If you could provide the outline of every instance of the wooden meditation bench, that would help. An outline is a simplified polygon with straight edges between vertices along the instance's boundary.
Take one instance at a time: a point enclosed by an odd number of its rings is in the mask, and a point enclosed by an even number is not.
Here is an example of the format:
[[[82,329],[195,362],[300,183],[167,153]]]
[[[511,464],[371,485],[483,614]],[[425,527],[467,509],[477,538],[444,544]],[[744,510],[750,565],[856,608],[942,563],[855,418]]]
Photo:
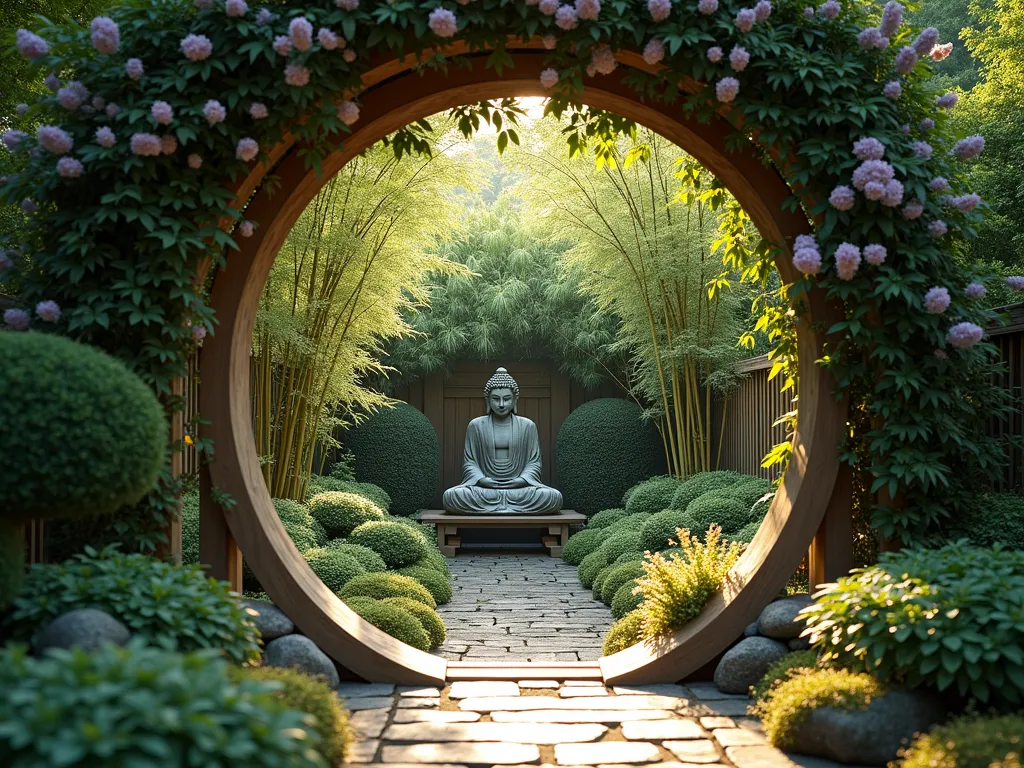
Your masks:
[[[572,510],[563,510],[556,515],[449,515],[440,510],[425,510],[418,516],[419,522],[435,525],[437,534],[437,542],[442,554],[448,557],[455,557],[461,545],[460,529],[482,529],[487,528],[510,529],[547,528],[547,533],[541,539],[552,557],[561,557],[563,547],[569,535],[570,526],[576,524],[585,524],[588,517]]]

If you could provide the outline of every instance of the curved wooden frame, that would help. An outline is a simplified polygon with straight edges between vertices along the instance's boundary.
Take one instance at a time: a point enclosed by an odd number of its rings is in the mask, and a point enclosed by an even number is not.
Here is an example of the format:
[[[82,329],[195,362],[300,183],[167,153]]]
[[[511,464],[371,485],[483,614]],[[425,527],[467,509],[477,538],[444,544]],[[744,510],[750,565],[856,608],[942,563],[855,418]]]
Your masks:
[[[442,659],[411,648],[363,621],[322,584],[299,554],[279,522],[259,468],[251,420],[249,358],[259,297],[274,259],[295,221],[323,185],[349,160],[384,137],[415,120],[462,104],[508,96],[544,96],[538,77],[544,66],[535,45],[524,45],[512,52],[515,65],[499,76],[476,57],[471,67],[450,72],[413,73],[411,60],[386,62],[367,73],[361,118],[341,148],[326,158],[320,176],[304,168],[295,143],[286,142],[270,151],[277,183],[272,194],[260,185],[270,168],[259,166],[236,190],[240,202],[253,195],[245,216],[261,225],[214,279],[211,301],[220,325],[218,332],[206,340],[201,357],[203,413],[213,420],[202,432],[216,442],[216,460],[209,465],[202,515],[202,559],[220,577],[239,574],[240,562],[234,540],[272,599],[333,659],[363,679],[415,684],[444,682],[448,664]],[[722,652],[785,584],[814,539],[832,499],[839,467],[838,454],[846,423],[846,403],[834,399],[832,379],[816,362],[823,349],[822,321],[834,313],[820,290],[803,296],[808,308],[798,329],[801,405],[791,464],[763,525],[733,573],[729,586],[694,621],[656,646],[639,645],[601,660],[601,670],[608,683],[637,683],[680,680]],[[599,78],[583,92],[583,101],[648,126],[686,150],[727,185],[767,240],[783,243],[808,230],[802,215],[781,207],[791,192],[774,168],[766,166],[752,144],[749,150],[725,153],[725,137],[735,130],[723,117],[706,124],[679,118],[670,104],[645,102],[617,76]],[[239,502],[226,512],[210,502],[210,483]],[[787,257],[776,264],[785,282],[799,278]],[[646,68],[639,56],[627,54],[619,59]]]

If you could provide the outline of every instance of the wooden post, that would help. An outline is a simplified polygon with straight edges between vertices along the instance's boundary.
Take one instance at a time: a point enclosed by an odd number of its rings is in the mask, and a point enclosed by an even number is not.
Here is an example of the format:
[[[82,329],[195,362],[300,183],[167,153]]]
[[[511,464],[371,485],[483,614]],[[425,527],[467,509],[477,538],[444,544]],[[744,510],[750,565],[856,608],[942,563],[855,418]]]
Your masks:
[[[814,594],[818,585],[835,581],[839,577],[849,572],[853,565],[852,484],[853,468],[846,464],[842,464],[836,478],[834,488],[823,519],[808,551],[808,568],[810,592]]]
[[[229,528],[221,506],[212,499],[212,485],[208,466],[203,464],[200,468],[200,560],[210,577],[230,582],[234,591],[242,593],[242,554]]]

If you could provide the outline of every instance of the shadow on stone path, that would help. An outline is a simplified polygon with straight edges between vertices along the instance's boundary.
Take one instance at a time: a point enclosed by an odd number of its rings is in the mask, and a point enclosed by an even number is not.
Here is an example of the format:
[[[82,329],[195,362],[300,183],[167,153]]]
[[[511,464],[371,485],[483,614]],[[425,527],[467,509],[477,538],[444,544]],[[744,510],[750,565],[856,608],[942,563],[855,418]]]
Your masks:
[[[591,590],[583,588],[576,575],[576,567],[544,554],[468,555],[449,560],[453,583],[454,600],[438,609],[447,626],[447,641],[435,653],[449,660],[532,661],[592,661],[600,658],[603,639],[613,620],[610,609],[592,596]]]

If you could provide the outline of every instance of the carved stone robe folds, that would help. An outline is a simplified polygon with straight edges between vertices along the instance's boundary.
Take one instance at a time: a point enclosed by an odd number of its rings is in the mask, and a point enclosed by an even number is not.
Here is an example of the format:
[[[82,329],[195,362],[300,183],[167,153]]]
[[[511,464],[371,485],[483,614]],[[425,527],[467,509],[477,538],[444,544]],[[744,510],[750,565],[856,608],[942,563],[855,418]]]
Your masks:
[[[514,415],[510,417],[512,424],[508,458],[496,457],[494,434],[491,415],[470,420],[466,435],[462,484],[445,490],[443,497],[443,505],[446,512],[453,514],[537,514],[555,514],[561,509],[562,496],[559,491],[543,484],[541,480],[541,458],[539,438],[536,426],[530,419]],[[527,487],[508,489],[492,489],[479,486],[478,482],[485,477],[497,480],[511,480],[522,477]]]

